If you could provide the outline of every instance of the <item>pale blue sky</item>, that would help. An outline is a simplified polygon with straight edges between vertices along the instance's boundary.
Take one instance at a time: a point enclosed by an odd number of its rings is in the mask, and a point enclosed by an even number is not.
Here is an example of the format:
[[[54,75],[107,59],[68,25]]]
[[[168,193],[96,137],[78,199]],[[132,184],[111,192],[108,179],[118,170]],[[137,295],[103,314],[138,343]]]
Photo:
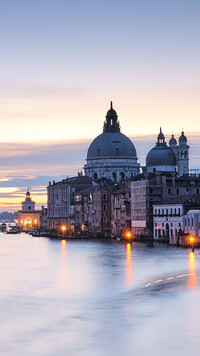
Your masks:
[[[26,176],[28,180],[31,173],[35,178],[35,186],[44,185],[44,178],[39,182],[37,176],[41,177],[40,170],[46,167],[42,175],[47,176],[76,174],[78,167],[84,166],[87,147],[92,139],[102,132],[103,121],[111,99],[119,116],[122,132],[130,137],[134,137],[140,161],[144,161],[145,152],[154,144],[160,125],[167,136],[173,132],[178,136],[183,128],[188,137],[198,136],[200,111],[199,101],[200,93],[200,46],[199,42],[200,28],[200,0],[125,0],[121,1],[113,0],[0,0],[0,140],[2,144],[12,143],[11,155],[9,148],[7,160],[5,146],[1,154],[1,178]],[[71,148],[85,140],[76,162],[71,162]],[[192,152],[191,166],[200,167],[199,155]],[[20,148],[21,152],[17,154],[14,162],[18,167],[18,171],[12,167],[12,154]],[[27,152],[26,142],[33,144],[36,155]],[[46,151],[40,148],[44,142]],[[10,187],[16,183],[9,180]],[[61,145],[65,151],[61,154],[60,149]],[[140,155],[141,143],[144,150]],[[56,162],[60,162],[59,168]]]

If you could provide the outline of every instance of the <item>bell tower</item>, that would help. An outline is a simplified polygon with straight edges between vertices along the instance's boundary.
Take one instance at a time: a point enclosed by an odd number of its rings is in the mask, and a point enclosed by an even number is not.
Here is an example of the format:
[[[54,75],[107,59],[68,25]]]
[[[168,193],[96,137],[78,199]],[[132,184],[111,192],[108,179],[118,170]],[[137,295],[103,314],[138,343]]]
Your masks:
[[[177,147],[177,157],[178,171],[178,175],[181,176],[184,174],[188,173],[189,167],[189,146],[187,143],[187,137],[185,136],[183,130],[179,139],[179,144]]]

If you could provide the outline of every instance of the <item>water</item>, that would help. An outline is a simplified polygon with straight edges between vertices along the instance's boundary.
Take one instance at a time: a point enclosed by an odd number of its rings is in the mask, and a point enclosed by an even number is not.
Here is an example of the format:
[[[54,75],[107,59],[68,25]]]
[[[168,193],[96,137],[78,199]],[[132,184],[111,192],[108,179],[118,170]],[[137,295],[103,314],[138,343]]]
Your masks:
[[[164,246],[150,246],[138,243],[126,244],[97,241],[56,241],[45,238],[33,238],[26,234],[16,235],[7,235],[0,233],[0,272],[1,278],[0,311],[1,330],[0,337],[0,355],[57,355],[93,355],[132,355],[136,356],[151,355],[173,356],[198,355],[200,351],[199,331],[200,327],[200,298],[199,271],[200,251],[196,250],[194,255],[191,251]]]

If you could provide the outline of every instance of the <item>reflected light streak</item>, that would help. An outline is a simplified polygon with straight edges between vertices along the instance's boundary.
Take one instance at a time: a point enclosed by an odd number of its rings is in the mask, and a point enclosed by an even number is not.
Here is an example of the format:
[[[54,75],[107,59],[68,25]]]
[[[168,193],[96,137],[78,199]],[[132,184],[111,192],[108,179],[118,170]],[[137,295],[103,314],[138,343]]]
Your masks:
[[[67,254],[67,244],[66,240],[62,239],[61,242],[61,262],[60,279],[60,286],[62,291],[64,292],[67,288],[68,287],[67,282],[67,262],[66,258]]]
[[[189,272],[190,272],[188,280],[188,287],[192,289],[197,285],[198,281],[197,275],[196,272],[196,261],[195,254],[194,252],[190,252],[189,254],[189,258],[188,262],[189,266]]]
[[[126,248],[126,278],[127,284],[131,284],[132,280],[132,261],[131,248],[131,244],[129,243],[127,243]]]
[[[61,241],[62,251],[62,257],[66,257],[66,240],[62,239]]]

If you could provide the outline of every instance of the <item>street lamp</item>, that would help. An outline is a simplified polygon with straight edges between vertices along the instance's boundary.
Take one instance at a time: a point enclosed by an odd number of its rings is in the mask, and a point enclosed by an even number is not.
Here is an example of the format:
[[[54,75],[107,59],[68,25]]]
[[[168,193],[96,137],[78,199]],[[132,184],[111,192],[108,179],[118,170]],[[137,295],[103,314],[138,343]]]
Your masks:
[[[125,234],[126,239],[130,239],[129,240],[132,238],[132,233],[129,231],[128,230]]]
[[[195,238],[192,236],[191,235],[189,239],[191,244],[192,250],[192,252],[194,252],[194,248]]]
[[[64,237],[64,233],[66,229],[66,227],[67,226],[63,225],[61,227],[63,235]]]

